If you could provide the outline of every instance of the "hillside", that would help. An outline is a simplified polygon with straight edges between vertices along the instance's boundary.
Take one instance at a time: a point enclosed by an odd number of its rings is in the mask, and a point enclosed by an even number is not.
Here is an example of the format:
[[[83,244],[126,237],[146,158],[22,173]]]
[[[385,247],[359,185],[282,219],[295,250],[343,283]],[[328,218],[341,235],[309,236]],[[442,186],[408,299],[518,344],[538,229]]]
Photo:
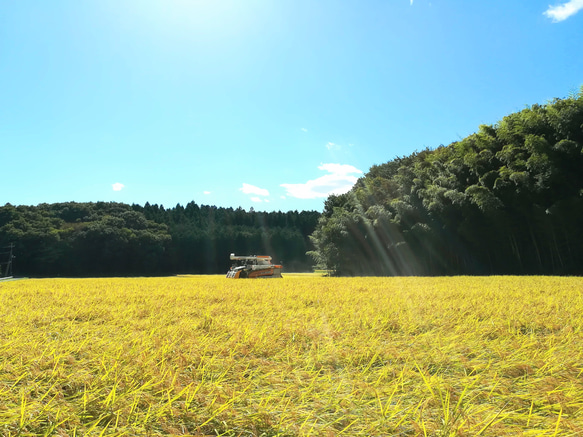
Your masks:
[[[333,269],[338,275],[440,275],[463,274],[583,274],[583,118],[583,88],[578,95],[528,107],[505,117],[498,124],[480,126],[478,132],[451,144],[401,157],[371,168],[349,193],[327,198],[324,212],[312,237],[316,250],[310,253],[321,268]]]

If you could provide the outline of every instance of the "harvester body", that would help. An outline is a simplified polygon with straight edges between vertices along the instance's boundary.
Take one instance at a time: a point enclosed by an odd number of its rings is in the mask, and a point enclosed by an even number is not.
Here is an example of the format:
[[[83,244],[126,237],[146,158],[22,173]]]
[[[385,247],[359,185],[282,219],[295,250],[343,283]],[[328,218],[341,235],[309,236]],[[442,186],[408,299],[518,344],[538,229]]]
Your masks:
[[[281,278],[282,266],[273,264],[271,256],[254,255],[244,256],[237,256],[231,253],[230,258],[233,263],[226,276],[228,278],[242,279],[243,278]]]

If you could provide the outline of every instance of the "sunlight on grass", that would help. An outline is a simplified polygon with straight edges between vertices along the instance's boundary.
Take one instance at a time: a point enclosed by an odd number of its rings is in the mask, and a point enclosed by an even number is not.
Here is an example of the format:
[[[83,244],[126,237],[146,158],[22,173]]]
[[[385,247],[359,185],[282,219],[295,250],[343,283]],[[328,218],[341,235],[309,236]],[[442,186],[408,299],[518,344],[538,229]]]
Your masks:
[[[0,283],[0,435],[134,435],[138,433],[186,435],[265,436],[407,435],[416,436],[583,435],[583,281],[578,278],[527,277],[387,278],[329,278],[293,275],[277,280],[228,280],[221,276],[124,279],[47,279]]]

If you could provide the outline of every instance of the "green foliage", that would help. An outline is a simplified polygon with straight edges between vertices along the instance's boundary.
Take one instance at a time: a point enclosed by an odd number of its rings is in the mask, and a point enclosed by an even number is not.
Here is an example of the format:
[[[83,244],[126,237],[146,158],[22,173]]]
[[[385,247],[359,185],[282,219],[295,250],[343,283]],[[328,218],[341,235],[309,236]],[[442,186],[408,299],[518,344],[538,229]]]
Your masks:
[[[303,211],[265,213],[201,205],[190,202],[185,208],[180,205],[167,210],[161,205],[129,205],[118,203],[68,203],[15,206],[8,204],[0,208],[0,246],[15,242],[15,251],[18,255],[15,265],[16,274],[30,276],[62,276],[147,275],[185,273],[224,273],[229,267],[229,253],[257,254],[264,253],[271,254],[289,270],[309,270],[312,262],[305,253],[312,248],[308,237],[314,230],[320,213]]]
[[[374,166],[342,199],[332,197],[312,237],[316,249],[312,254],[322,268],[333,269],[339,274],[437,274],[524,273],[583,274],[583,232],[579,225],[583,220],[582,196],[583,188],[583,89],[567,99],[556,99],[544,105],[536,105],[506,116],[496,125],[480,125],[478,132],[450,145],[424,151]]]

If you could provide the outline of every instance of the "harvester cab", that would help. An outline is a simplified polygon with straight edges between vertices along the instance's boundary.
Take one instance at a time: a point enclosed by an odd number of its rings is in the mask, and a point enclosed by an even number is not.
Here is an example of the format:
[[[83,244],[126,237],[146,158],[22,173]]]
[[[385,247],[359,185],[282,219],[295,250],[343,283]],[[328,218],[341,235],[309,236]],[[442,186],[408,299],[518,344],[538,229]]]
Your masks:
[[[234,253],[230,255],[230,259],[233,263],[226,276],[228,278],[233,278],[237,279],[246,278],[281,278],[282,266],[273,264],[271,256],[252,255],[246,256],[236,256]]]

